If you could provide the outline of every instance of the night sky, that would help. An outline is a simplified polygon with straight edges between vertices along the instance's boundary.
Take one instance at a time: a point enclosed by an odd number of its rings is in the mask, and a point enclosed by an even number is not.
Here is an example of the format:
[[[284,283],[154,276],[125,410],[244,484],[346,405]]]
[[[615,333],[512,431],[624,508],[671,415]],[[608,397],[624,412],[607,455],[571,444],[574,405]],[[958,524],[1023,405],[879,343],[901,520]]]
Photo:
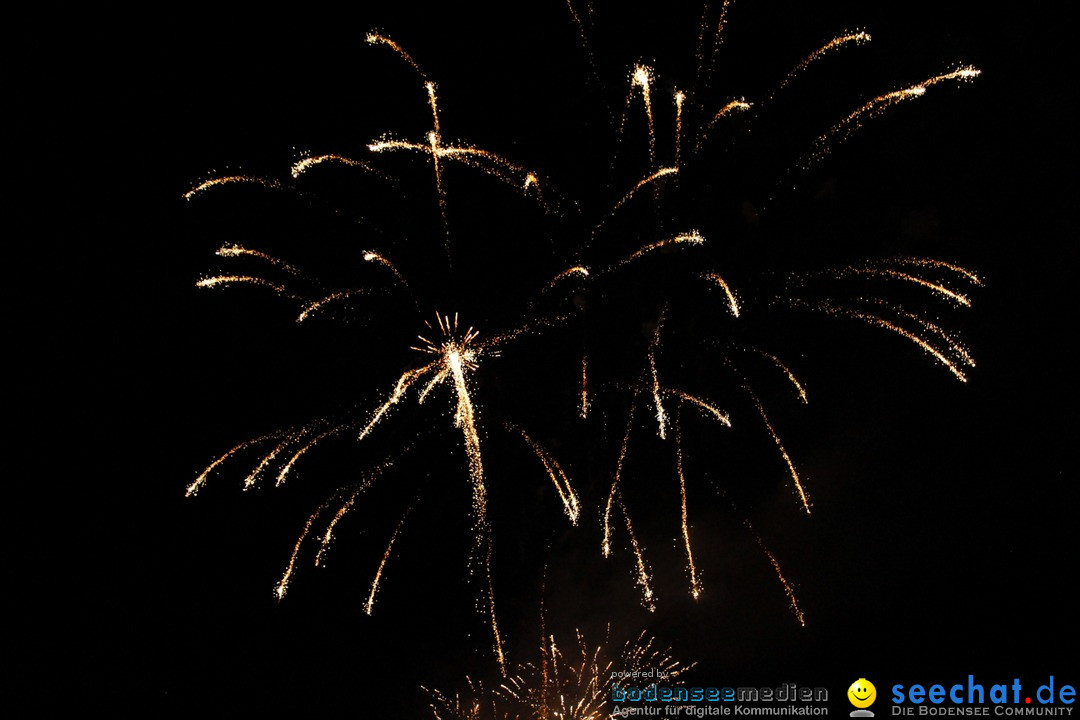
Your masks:
[[[254,455],[222,467],[196,499],[183,490],[210,461],[243,439],[319,417],[364,417],[417,356],[406,349],[421,326],[415,310],[389,289],[299,326],[296,303],[259,288],[195,289],[201,276],[266,267],[213,256],[226,242],[266,251],[308,269],[333,288],[380,280],[359,252],[373,246],[400,260],[425,312],[460,309],[463,322],[513,328],[549,278],[572,263],[588,230],[642,176],[648,145],[637,99],[617,145],[605,105],[621,115],[629,70],[638,61],[654,67],[660,151],[671,150],[670,92],[694,76],[698,11],[652,16],[598,4],[589,41],[599,86],[565,6],[553,1],[495,14],[417,4],[320,16],[303,9],[267,18],[227,18],[183,8],[128,35],[118,16],[25,19],[15,26],[8,170],[15,189],[8,228],[9,383],[6,464],[10,622],[6,633],[16,705],[91,704],[155,708],[326,709],[422,717],[425,686],[459,690],[465,676],[495,679],[487,617],[474,611],[483,583],[469,577],[469,476],[445,389],[419,411],[410,398],[364,447],[340,441],[311,452],[285,487],[240,492]],[[862,675],[882,686],[980,676],[1042,683],[1049,674],[1074,681],[1077,474],[1073,465],[1075,388],[1067,337],[1076,325],[1069,283],[1075,195],[1072,59],[1056,11],[920,2],[834,5],[736,2],[710,91],[716,99],[763,100],[798,60],[839,32],[866,29],[874,42],[827,57],[751,116],[719,128],[670,203],[653,210],[648,199],[610,223],[603,263],[669,231],[699,226],[709,247],[663,255],[580,297],[536,301],[547,309],[586,308],[577,322],[509,348],[476,375],[495,547],[495,595],[511,661],[534,660],[543,599],[549,630],[626,637],[646,631],[688,663],[694,684],[824,685],[837,695]],[[893,284],[884,293],[956,330],[979,363],[964,385],[908,341],[858,322],[775,308],[769,299],[794,292],[788,277],[875,257],[935,256],[975,269],[986,282],[963,312]],[[599,518],[651,327],[668,300],[672,338],[660,367],[732,409],[736,427],[724,431],[683,413],[692,531],[706,593],[697,604],[688,597],[672,444],[659,442],[644,398],[628,454],[625,497],[654,573],[658,611],[642,609],[624,533],[611,560],[601,559]],[[492,179],[457,165],[445,173],[454,271],[447,272],[430,166],[421,155],[368,155],[366,144],[386,133],[419,141],[431,122],[421,81],[392,51],[362,42],[370,29],[399,41],[437,84],[444,137],[485,147],[535,169],[568,200],[565,217],[546,215]],[[308,515],[333,492],[388,458],[396,464],[339,530],[326,569],[303,560],[282,604],[271,594]],[[746,358],[746,372],[811,492],[814,516],[802,512],[777,449],[717,359],[729,339],[775,351],[805,383],[811,402],[803,408],[774,368]],[[976,83],[944,83],[872,122],[808,170],[789,171],[827,127],[865,100],[963,64],[983,70]],[[304,151],[373,159],[397,185],[331,166],[286,191],[234,186],[185,201],[181,195],[207,178],[238,173],[290,182],[289,168]],[[535,456],[502,422],[525,426],[563,462],[586,503],[581,526],[570,527]],[[745,336],[682,280],[708,265],[731,269],[749,309]],[[607,384],[586,424],[573,413],[583,341]],[[410,508],[371,618],[361,612],[373,572],[405,508]],[[801,628],[747,520],[781,564],[807,619]]]

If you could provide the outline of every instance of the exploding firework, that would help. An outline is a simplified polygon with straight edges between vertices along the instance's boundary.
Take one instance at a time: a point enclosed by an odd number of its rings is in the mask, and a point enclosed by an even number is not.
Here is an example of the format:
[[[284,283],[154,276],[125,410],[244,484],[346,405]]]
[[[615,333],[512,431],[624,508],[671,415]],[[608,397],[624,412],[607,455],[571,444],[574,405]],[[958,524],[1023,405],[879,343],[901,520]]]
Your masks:
[[[547,720],[555,718],[562,720],[597,720],[610,717],[610,702],[613,686],[626,682],[622,678],[650,677],[665,682],[670,682],[694,666],[681,664],[644,633],[620,646],[608,637],[593,646],[579,630],[572,644],[566,648],[557,643],[553,634],[541,638],[538,661],[518,665],[515,671],[490,690],[478,682],[468,681],[469,693],[449,695],[437,690],[430,691],[432,716],[437,720]]]
[[[518,162],[502,152],[447,138],[453,115],[441,109],[438,85],[400,43],[372,32],[367,43],[390,52],[409,74],[415,115],[427,125],[416,137],[387,132],[368,142],[363,158],[333,153],[308,155],[291,165],[288,181],[236,174],[201,182],[184,195],[191,201],[245,187],[257,192],[314,194],[311,184],[327,173],[351,174],[373,206],[359,225],[366,236],[350,257],[360,280],[324,280],[291,256],[230,241],[215,253],[227,268],[196,281],[202,289],[249,288],[289,303],[298,325],[360,317],[382,358],[367,358],[386,373],[361,369],[363,381],[382,396],[360,409],[264,432],[221,453],[186,489],[195,496],[223,467],[247,463],[243,488],[286,484],[319,446],[333,442],[368,444],[413,404],[426,425],[446,429],[463,455],[472,539],[470,564],[499,665],[508,668],[495,600],[492,477],[486,449],[494,434],[534,456],[532,471],[571,526],[595,519],[603,557],[613,556],[624,537],[643,604],[652,611],[658,599],[638,518],[643,496],[670,494],[678,498],[672,535],[685,558],[687,591],[697,600],[708,588],[693,541],[694,490],[701,482],[687,456],[689,427],[709,436],[743,426],[755,428],[771,448],[776,475],[784,477],[799,511],[812,513],[813,480],[802,475],[759,386],[775,379],[801,405],[808,402],[807,388],[774,344],[775,320],[800,314],[855,321],[914,346],[962,382],[975,362],[958,338],[922,309],[933,302],[948,309],[968,307],[979,276],[955,263],[924,257],[853,260],[837,267],[777,271],[752,250],[741,252],[714,194],[731,183],[718,161],[772,105],[823,59],[871,41],[866,31],[844,31],[808,53],[759,97],[723,96],[715,78],[732,3],[725,2],[717,15],[706,7],[699,32],[697,73],[668,98],[662,96],[662,67],[633,63],[615,84],[624,100],[622,116],[611,122],[618,145],[608,171],[596,171],[596,195],[566,200],[550,180],[559,170]],[[483,401],[489,372],[522,361],[528,384],[561,383],[544,401],[565,398],[566,428],[596,423],[619,428],[617,443],[600,448],[610,456],[596,497],[584,497],[555,451],[527,422],[500,416]],[[869,121],[937,86],[970,81],[979,70],[962,65],[907,86],[871,96],[814,133],[777,174],[785,178],[808,172]],[[336,491],[307,517],[273,595],[283,600],[308,548],[320,566],[336,530],[371,487],[395,472],[388,461]],[[647,432],[671,449],[669,485],[641,488],[632,471],[636,441]],[[397,543],[414,511],[402,507],[373,575],[362,609],[372,615]],[[526,704],[537,717],[546,717],[550,676],[503,685],[503,700]],[[593,80],[600,80],[590,17],[569,5]],[[796,620],[805,623],[793,589],[775,556],[746,521],[788,596]],[[552,227],[559,238],[539,263],[514,259]],[[573,698],[588,695],[586,669],[601,666],[578,639],[583,659]],[[543,652],[542,668],[555,667],[561,656],[552,640]],[[562,709],[566,717],[591,717],[588,703]],[[516,403],[509,390],[501,389],[494,404],[503,409]],[[775,181],[765,188],[762,206],[775,197]],[[459,189],[483,191],[483,202]],[[487,220],[498,229],[473,232]],[[474,712],[459,703],[453,713]]]

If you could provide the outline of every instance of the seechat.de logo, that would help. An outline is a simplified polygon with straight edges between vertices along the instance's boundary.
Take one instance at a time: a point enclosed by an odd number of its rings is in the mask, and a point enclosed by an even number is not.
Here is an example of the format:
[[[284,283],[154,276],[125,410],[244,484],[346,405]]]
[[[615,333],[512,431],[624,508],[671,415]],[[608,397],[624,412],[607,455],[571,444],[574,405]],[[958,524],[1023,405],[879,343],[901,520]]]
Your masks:
[[[876,688],[871,682],[864,678],[859,678],[848,688],[847,695],[849,702],[857,709],[850,713],[850,717],[874,717],[874,713],[866,709],[873,704],[876,698]]]

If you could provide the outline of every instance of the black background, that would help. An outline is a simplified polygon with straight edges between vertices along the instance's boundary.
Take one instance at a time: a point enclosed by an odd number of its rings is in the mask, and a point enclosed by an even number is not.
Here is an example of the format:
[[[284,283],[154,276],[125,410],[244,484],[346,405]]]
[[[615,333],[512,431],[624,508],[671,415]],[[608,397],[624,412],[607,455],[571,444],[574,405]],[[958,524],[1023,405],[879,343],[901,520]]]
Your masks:
[[[302,257],[320,257],[320,232],[341,232],[339,222],[305,230],[305,204],[240,192],[188,203],[180,196],[203,179],[236,171],[282,179],[301,150],[357,155],[386,128],[419,135],[428,119],[421,88],[389,51],[362,43],[368,29],[380,29],[404,45],[438,83],[445,131],[544,171],[570,197],[589,197],[608,148],[595,87],[564,6],[497,12],[407,5],[358,11],[348,18],[306,12],[238,20],[184,9],[160,20],[96,15],[23,21],[7,75],[12,82],[7,304],[10,325],[7,444],[9,597],[15,600],[8,629],[15,695],[29,705],[94,702],[136,707],[331,708],[422,713],[421,685],[455,689],[465,675],[495,677],[483,615],[473,613],[478,584],[467,581],[467,481],[452,434],[432,441],[453,459],[419,486],[436,486],[434,502],[419,500],[395,552],[373,617],[360,612],[372,570],[412,491],[373,511],[372,525],[339,538],[326,571],[303,567],[281,605],[269,593],[306,517],[351,468],[316,459],[295,486],[240,494],[236,468],[194,500],[182,490],[210,459],[249,435],[317,414],[320,399],[364,411],[402,370],[398,355],[381,356],[378,329],[361,322],[300,333],[286,304],[246,289],[200,294],[193,282],[217,266],[211,251],[228,239],[259,248],[258,233],[291,216]],[[979,363],[963,386],[916,349],[870,328],[814,340],[792,327],[812,404],[783,415],[784,439],[814,494],[815,516],[801,514],[777,463],[743,515],[704,490],[694,530],[707,592],[698,604],[686,597],[670,463],[642,460],[637,482],[668,481],[643,528],[661,599],[655,615],[639,607],[625,551],[602,563],[595,504],[575,530],[528,490],[510,491],[496,513],[497,591],[512,660],[532,659],[542,595],[551,627],[627,636],[645,629],[689,663],[695,685],[825,685],[839,698],[850,681],[950,683],[973,673],[987,683],[1073,677],[1076,476],[1072,459],[1074,384],[1067,340],[1071,330],[1072,60],[1057,12],[1047,8],[994,10],[980,3],[915,3],[792,9],[783,3],[737,5],[729,30],[732,83],[753,100],[821,41],[847,28],[866,28],[875,41],[821,63],[793,93],[792,112],[756,132],[791,141],[763,148],[790,159],[806,148],[785,129],[807,125],[807,140],[864,99],[968,61],[984,71],[975,84],[941,86],[874,122],[811,171],[796,174],[755,230],[767,245],[754,259],[805,268],[902,252],[947,258],[977,269],[987,283],[958,322]],[[599,7],[591,45],[608,98],[618,103],[628,67],[645,60],[670,82],[691,74],[696,14]],[[808,625],[800,628],[743,519],[749,516],[795,586]],[[492,464],[532,487],[544,478],[512,470],[533,461],[501,445],[491,430]],[[622,419],[596,432],[606,443],[575,467],[611,469]],[[458,297],[465,308],[490,302],[487,290]],[[410,442],[406,422],[384,452]],[[500,275],[510,252],[480,269]],[[582,479],[596,501],[605,481]],[[548,561],[546,590],[537,570]]]

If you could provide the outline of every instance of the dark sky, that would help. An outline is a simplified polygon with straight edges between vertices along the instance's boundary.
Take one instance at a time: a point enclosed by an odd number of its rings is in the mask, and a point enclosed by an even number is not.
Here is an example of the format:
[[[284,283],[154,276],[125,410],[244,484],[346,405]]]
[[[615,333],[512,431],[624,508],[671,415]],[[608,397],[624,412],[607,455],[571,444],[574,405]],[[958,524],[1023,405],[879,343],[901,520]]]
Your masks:
[[[9,169],[15,188],[7,293],[15,370],[8,387],[9,550],[17,695],[30,706],[77,701],[136,707],[381,709],[412,717],[424,706],[420,685],[454,688],[464,675],[493,677],[489,632],[473,607],[481,593],[468,576],[468,478],[448,411],[405,407],[377,444],[358,451],[344,443],[313,457],[289,487],[240,493],[247,460],[226,468],[196,500],[182,490],[211,459],[244,438],[316,417],[364,415],[415,357],[404,349],[418,321],[392,294],[302,329],[292,303],[250,288],[197,293],[195,279],[229,267],[212,254],[225,241],[274,252],[344,284],[359,247],[389,247],[410,271],[425,313],[448,304],[491,326],[509,327],[617,198],[642,175],[643,127],[633,113],[617,146],[603,104],[621,113],[626,74],[636,61],[655,67],[664,96],[693,76],[696,14],[635,14],[599,5],[590,39],[598,86],[565,8],[556,2],[495,15],[457,8],[390,7],[337,17],[306,12],[240,20],[185,11],[126,33],[118,17],[26,19],[14,46]],[[841,30],[867,29],[875,41],[825,60],[694,160],[685,192],[658,211],[636,209],[608,231],[628,248],[691,221],[712,243],[690,261],[731,266],[763,318],[740,342],[763,343],[796,368],[812,399],[803,409],[759,363],[749,372],[816,502],[812,518],[800,511],[782,462],[745,402],[729,438],[699,422],[686,422],[693,530],[707,594],[696,604],[686,596],[672,447],[655,439],[644,410],[629,453],[626,497],[657,579],[658,612],[641,609],[626,548],[606,562],[599,557],[598,516],[626,420],[626,381],[642,368],[643,333],[672,294],[670,373],[722,395],[715,349],[732,338],[682,282],[680,257],[658,259],[652,269],[594,289],[585,321],[505,352],[478,387],[495,527],[497,597],[511,658],[530,660],[543,596],[552,628],[656,634],[706,684],[821,684],[840,690],[860,675],[888,684],[978,674],[1036,680],[1073,673],[1076,475],[1071,456],[1075,392],[1066,340],[1075,323],[1068,283],[1073,182],[1072,61],[1052,10],[1002,12],[974,2],[790,8],[784,3],[736,4],[710,96],[761,101],[800,58]],[[438,84],[444,136],[488,147],[539,171],[583,210],[558,219],[529,210],[504,188],[457,168],[446,174],[454,268],[445,270],[428,168],[403,156],[376,158],[400,183],[391,190],[334,168],[289,192],[233,188],[186,203],[180,195],[205,178],[239,172],[284,180],[301,151],[366,156],[365,145],[386,131],[421,138],[430,120],[416,76],[389,51],[362,43],[371,28],[400,41]],[[914,308],[959,331],[979,363],[964,385],[904,340],[853,322],[769,309],[769,298],[791,292],[784,276],[898,254],[940,257],[976,269],[986,282],[963,313],[914,293]],[[283,604],[270,595],[306,516],[333,491],[387,456],[396,460],[394,474],[337,539],[329,568],[302,566]],[[941,86],[879,118],[808,171],[787,172],[821,132],[862,101],[961,64],[983,69],[977,83]],[[565,461],[587,502],[582,526],[569,529],[534,458],[500,424],[506,419],[529,427]],[[566,414],[583,341],[610,381],[590,424]],[[402,511],[412,507],[372,618],[360,612],[373,570]],[[799,628],[748,519],[794,583],[808,625]],[[661,144],[671,141],[670,115],[657,125]]]

